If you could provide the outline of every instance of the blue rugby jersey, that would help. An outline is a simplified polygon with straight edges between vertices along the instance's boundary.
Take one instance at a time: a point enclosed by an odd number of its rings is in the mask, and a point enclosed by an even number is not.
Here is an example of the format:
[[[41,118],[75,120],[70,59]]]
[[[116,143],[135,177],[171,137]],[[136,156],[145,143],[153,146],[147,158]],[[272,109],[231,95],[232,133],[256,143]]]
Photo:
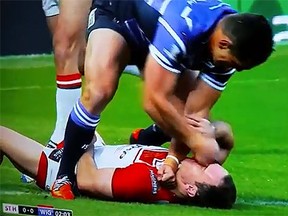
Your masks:
[[[167,70],[176,73],[181,73],[184,69],[200,70],[200,78],[213,88],[222,91],[235,70],[226,71],[214,65],[210,58],[207,43],[211,34],[218,22],[226,15],[237,13],[229,5],[219,0],[131,0],[127,1],[121,0],[93,0],[93,7],[97,8],[98,14],[94,17],[96,9],[93,10],[92,23],[89,31],[93,30],[93,24],[97,24],[95,28],[111,28],[116,31],[124,37],[132,50],[133,58],[130,63],[135,64],[141,67],[143,66],[148,52],[149,51],[156,61]],[[97,16],[102,17],[100,20]]]
[[[208,57],[202,56],[203,49],[218,21],[226,15],[235,13],[237,12],[227,4],[219,0],[145,0],[147,4],[151,6],[161,14],[158,20],[157,28],[153,38],[149,46],[150,53],[161,66],[170,71],[176,73],[180,73],[186,68],[193,69],[197,69],[201,71],[200,78],[212,87],[220,91],[224,89],[229,79],[235,71],[234,69],[228,71],[224,71],[214,66]]]

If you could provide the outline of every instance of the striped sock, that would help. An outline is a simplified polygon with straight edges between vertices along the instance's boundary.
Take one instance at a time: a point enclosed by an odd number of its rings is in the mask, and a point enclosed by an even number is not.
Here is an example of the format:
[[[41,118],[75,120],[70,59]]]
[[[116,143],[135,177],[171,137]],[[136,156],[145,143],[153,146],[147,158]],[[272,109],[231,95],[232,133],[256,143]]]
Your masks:
[[[80,73],[76,73],[74,74],[61,76],[57,75],[56,81],[57,85],[56,96],[56,119],[55,128],[53,133],[48,144],[52,146],[55,145],[55,146],[63,141],[64,137],[65,129],[69,115],[74,105],[81,95],[81,84],[82,82]]]
[[[75,105],[69,117],[67,124],[64,141],[65,143],[62,160],[59,168],[58,177],[65,176],[69,176],[67,177],[73,182],[75,165],[85,151],[89,144],[93,140],[94,132],[100,120],[100,115],[93,115],[88,112],[79,100]]]

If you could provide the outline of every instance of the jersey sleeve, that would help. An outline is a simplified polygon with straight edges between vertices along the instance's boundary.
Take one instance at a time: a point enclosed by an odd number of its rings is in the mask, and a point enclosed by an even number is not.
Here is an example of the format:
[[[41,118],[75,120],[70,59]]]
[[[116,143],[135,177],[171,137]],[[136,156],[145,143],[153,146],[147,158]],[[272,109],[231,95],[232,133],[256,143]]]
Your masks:
[[[219,91],[223,91],[225,88],[230,77],[235,73],[235,69],[233,69],[223,73],[214,72],[205,70],[201,71],[199,75],[200,79],[201,79],[211,87]]]
[[[179,59],[186,54],[186,48],[187,44],[186,37],[184,37],[183,32],[185,32],[186,26],[182,24],[184,19],[176,18],[177,20],[172,21],[164,16],[160,17],[159,16],[157,29],[153,40],[150,45],[149,48],[150,53],[153,57],[161,66],[170,71],[176,73],[180,73],[183,68]],[[178,22],[178,24],[174,26],[173,22]]]
[[[153,168],[145,164],[135,163],[125,168],[118,168],[116,169],[112,178],[112,190],[113,196],[116,200],[125,201],[153,202],[153,196],[157,194],[158,186],[157,179],[154,173]]]

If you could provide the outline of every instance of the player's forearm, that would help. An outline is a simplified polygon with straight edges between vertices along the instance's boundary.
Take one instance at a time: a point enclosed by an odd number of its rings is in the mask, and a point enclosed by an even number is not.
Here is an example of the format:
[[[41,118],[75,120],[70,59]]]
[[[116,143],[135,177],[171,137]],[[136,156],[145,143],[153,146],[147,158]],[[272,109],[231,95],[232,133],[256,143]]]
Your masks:
[[[179,161],[181,161],[185,159],[187,155],[191,150],[188,146],[183,143],[182,143],[177,140],[173,138],[172,137],[171,143],[169,147],[169,155],[175,156]]]
[[[186,144],[189,137],[194,131],[189,126],[186,122],[184,117],[181,115],[179,113],[175,108],[169,101],[168,99],[159,95],[155,96],[154,94],[154,96],[149,98],[148,103],[146,99],[146,101],[144,105],[145,110],[152,119],[168,134],[178,140]]]

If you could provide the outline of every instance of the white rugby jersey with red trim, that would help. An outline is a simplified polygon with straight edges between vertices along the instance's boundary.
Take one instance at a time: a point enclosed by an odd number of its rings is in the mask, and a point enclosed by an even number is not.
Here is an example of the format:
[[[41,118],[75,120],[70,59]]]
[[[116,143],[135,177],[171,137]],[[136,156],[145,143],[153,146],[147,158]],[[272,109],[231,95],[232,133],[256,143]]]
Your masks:
[[[137,145],[126,145],[104,146],[100,143],[94,144],[94,160],[97,168],[116,168],[112,178],[112,190],[114,199],[122,201],[156,202],[170,202],[172,203],[177,201],[177,199],[172,192],[160,186],[157,180],[157,168],[162,165],[168,153],[167,149],[161,147],[157,147]],[[44,148],[39,164],[37,179],[36,181],[38,186],[44,189],[50,190],[51,186],[55,180],[58,171],[62,153],[62,149],[56,149]]]

